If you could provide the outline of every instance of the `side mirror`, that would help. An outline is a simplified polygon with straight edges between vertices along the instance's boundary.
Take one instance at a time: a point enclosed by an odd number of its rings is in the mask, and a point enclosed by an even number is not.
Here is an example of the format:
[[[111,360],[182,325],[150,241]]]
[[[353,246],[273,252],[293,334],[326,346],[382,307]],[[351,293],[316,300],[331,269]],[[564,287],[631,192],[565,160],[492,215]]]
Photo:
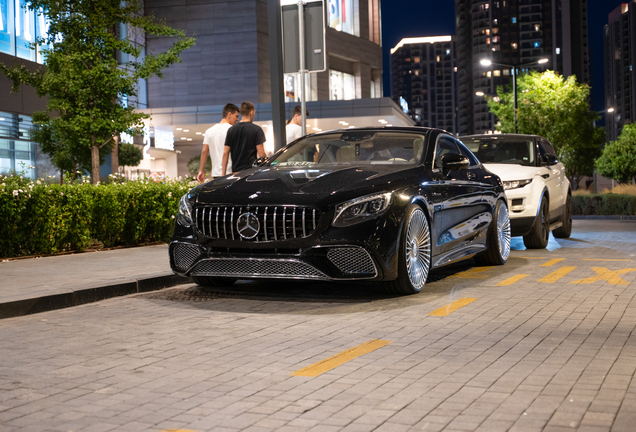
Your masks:
[[[267,158],[265,157],[259,157],[253,162],[252,167],[255,168],[261,166],[265,161],[266,163]]]
[[[542,166],[549,166],[554,165],[559,162],[558,161],[557,156],[554,154],[546,154],[542,163]]]
[[[458,170],[467,169],[469,165],[469,160],[465,157],[459,154],[450,154],[443,155],[441,159],[442,163],[442,171],[446,174],[451,171]]]

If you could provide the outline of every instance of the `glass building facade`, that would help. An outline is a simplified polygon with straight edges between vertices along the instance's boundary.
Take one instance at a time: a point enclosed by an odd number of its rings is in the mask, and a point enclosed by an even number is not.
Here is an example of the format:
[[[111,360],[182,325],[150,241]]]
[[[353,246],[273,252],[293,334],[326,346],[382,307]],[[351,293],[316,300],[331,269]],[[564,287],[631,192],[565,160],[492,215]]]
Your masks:
[[[42,11],[31,11],[26,8],[27,0],[0,0],[0,52],[35,62],[43,63],[42,55],[30,46],[39,37],[44,37],[48,31],[48,20]]]
[[[0,112],[0,174],[8,174],[14,172],[24,175],[32,179],[36,178],[36,144],[29,141],[29,131],[32,127],[31,118],[27,116],[23,115]]]

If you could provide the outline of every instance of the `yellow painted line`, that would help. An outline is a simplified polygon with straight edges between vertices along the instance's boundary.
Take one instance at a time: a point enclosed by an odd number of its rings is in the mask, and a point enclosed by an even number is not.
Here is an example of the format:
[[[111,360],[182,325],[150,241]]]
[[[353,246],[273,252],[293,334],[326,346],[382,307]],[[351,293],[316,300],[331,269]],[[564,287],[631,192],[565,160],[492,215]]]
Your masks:
[[[577,268],[578,267],[563,267],[558,270],[554,272],[553,272],[541,279],[539,279],[539,282],[552,283],[556,282],[557,281],[571,272]]]
[[[340,353],[321,361],[294,372],[290,375],[295,376],[316,377],[358,357],[376,350],[393,342],[391,341],[374,339]]]
[[[553,266],[553,265],[565,260],[564,258],[556,258],[540,265],[541,266]]]
[[[518,274],[499,283],[495,285],[498,286],[509,286],[526,277],[530,275],[526,274]]]
[[[605,261],[622,262],[628,262],[633,261],[630,259],[582,259],[585,261]]]
[[[492,268],[490,267],[475,267],[470,269],[456,274],[449,277],[450,278],[456,278],[479,279],[483,279],[487,277],[487,275],[479,274]]]
[[[598,281],[605,280],[611,284],[618,285],[627,285],[629,284],[618,275],[620,275],[635,271],[636,271],[636,268],[631,268],[623,269],[615,271],[611,271],[606,268],[598,267],[592,267],[590,268],[598,274],[598,275],[575,281],[569,282],[576,284],[589,284]]]
[[[478,298],[462,298],[451,303],[430,313],[429,312],[429,316],[446,316],[455,311],[471,303]]]

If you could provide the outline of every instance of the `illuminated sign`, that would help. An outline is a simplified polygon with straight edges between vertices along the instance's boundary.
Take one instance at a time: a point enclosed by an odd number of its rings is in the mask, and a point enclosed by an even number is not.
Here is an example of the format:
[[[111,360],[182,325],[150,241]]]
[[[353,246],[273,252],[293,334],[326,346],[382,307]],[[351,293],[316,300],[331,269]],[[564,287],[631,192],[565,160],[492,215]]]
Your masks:
[[[408,114],[409,108],[407,101],[402,97],[400,95],[399,101],[401,106],[404,113]]]
[[[160,149],[170,150],[174,150],[174,135],[171,129],[168,130],[164,129],[155,128],[155,148]]]

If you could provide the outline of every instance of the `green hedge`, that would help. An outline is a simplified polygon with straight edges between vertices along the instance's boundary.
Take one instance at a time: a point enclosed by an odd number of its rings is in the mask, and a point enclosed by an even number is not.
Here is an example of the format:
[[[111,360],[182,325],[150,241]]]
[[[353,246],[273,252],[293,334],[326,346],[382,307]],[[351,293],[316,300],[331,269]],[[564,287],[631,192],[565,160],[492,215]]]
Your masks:
[[[631,195],[615,194],[608,193],[599,195],[576,195],[572,197],[573,215],[636,215],[636,196]]]
[[[153,241],[167,241],[171,233],[180,197],[196,184],[183,180],[159,182],[148,180],[92,185],[84,181],[68,185],[48,184],[41,179],[34,182],[16,175],[0,177],[0,258],[40,254],[50,254],[67,250],[81,250],[89,246],[92,241],[102,242],[105,247],[120,245],[132,245]]]

